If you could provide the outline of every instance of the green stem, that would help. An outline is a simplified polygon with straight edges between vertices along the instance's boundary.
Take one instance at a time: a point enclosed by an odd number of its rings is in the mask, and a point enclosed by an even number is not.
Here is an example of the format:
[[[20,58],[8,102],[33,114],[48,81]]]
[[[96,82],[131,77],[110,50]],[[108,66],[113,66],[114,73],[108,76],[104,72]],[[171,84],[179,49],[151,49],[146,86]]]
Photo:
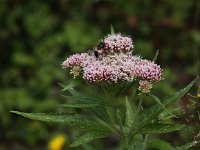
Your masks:
[[[133,133],[137,124],[136,125],[138,118],[139,113],[140,111],[140,107],[141,109],[143,99],[142,98],[142,94],[138,96],[140,96],[140,99],[138,105],[136,109],[136,112],[133,124],[132,125],[130,131],[128,135],[129,138],[130,136],[131,141],[130,139],[129,144],[132,143],[132,142],[134,138],[134,133]]]
[[[124,150],[128,150],[128,141],[123,129],[123,125],[120,114],[120,110],[117,108],[116,108],[117,122],[119,126],[120,131],[119,129],[120,134],[119,132],[120,135],[121,141],[122,146]]]
[[[149,134],[146,134],[143,144],[142,150],[146,150],[148,137],[149,137]]]
[[[103,108],[104,110],[108,116],[109,120],[107,123],[114,129],[111,130],[116,132],[114,133],[117,133],[117,129],[113,120],[108,110],[104,107]]]
[[[120,114],[121,112],[120,107],[115,107],[114,109],[116,116],[116,120],[119,127],[119,133],[121,141],[121,145],[123,150],[128,150],[128,141],[123,128],[123,124],[122,119]],[[117,86],[114,86],[113,88],[114,92],[112,97],[112,101],[114,104],[115,102],[117,106],[120,106],[117,98],[118,97],[117,92]]]
[[[112,116],[106,107],[104,106],[103,108],[108,116],[109,120],[108,122],[111,127],[117,132],[118,129],[116,127],[113,119]],[[112,98],[112,95],[111,97],[107,91],[106,86],[105,88],[103,84],[101,87],[104,93],[107,100],[108,101],[109,99],[109,104],[112,106],[114,106]],[[112,108],[111,106],[110,108]]]

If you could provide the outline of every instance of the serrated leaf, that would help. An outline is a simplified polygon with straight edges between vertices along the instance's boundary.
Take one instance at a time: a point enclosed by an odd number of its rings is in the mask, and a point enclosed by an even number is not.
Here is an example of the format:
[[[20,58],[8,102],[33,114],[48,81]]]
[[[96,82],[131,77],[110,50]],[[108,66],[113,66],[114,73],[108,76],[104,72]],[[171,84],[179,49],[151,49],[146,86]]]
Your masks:
[[[111,123],[111,119],[108,114],[105,108],[106,107],[91,107],[87,109],[92,113],[96,115],[95,116],[109,124],[110,121]]]
[[[131,127],[132,124],[134,120],[134,113],[132,109],[132,107],[127,97],[126,98],[126,117],[125,124],[127,127]]]
[[[77,100],[75,101],[78,101],[76,102],[81,104],[82,102],[86,107],[85,103],[90,104],[95,104],[93,103],[100,105],[102,105],[98,107],[87,107],[88,109],[86,110],[90,111],[91,114],[93,114],[98,117],[104,121],[108,122],[107,123],[111,120],[110,119],[106,111],[105,112],[105,108],[103,107],[101,106],[108,106],[114,107],[114,106],[106,104],[104,101],[99,98],[94,97],[90,97],[86,96],[83,94],[79,92],[74,89],[69,89],[69,93],[70,92],[72,96],[67,96],[61,95],[68,99]]]
[[[192,147],[198,144],[199,142],[200,144],[200,141],[195,141],[191,142],[176,148],[175,150],[187,150]]]
[[[147,109],[146,109],[139,115],[137,125],[138,128],[143,126],[147,124],[153,120],[154,119],[156,119],[163,110],[163,107],[162,107],[158,104],[156,104],[151,107]],[[173,94],[167,98],[162,101],[163,106],[165,106],[166,108],[170,106],[170,105],[174,103],[187,93],[189,90],[194,84],[196,82],[198,78],[195,79],[183,89]]]
[[[94,103],[94,102],[98,103],[102,103],[104,102],[96,98],[83,96],[84,95],[76,96],[68,96],[62,95],[63,97],[68,99],[69,100],[75,100],[82,103],[82,102],[85,103],[92,103],[90,102]]]
[[[68,125],[71,126],[75,126],[79,127],[83,129],[89,129],[102,130],[106,130],[108,129],[95,121],[90,120],[84,116],[83,115],[73,114],[55,114],[37,113],[28,113],[16,111],[10,111],[13,113],[26,117],[30,119],[42,121],[49,122],[59,123],[63,123]]]
[[[67,96],[61,95],[71,101],[71,102],[67,104],[63,104],[60,106],[67,107],[81,108],[92,107],[96,107],[105,106],[116,107],[110,104],[107,104],[107,103],[97,98],[91,97],[85,97],[81,95],[82,96]]]
[[[76,147],[82,145],[80,144],[84,144],[96,139],[106,137],[112,133],[108,130],[102,130],[100,131],[91,131],[83,135],[74,141],[70,146],[71,147]]]
[[[164,109],[162,110],[164,110],[170,115],[174,117],[177,117],[171,113],[170,110],[167,109],[162,103],[159,98],[154,95],[149,94],[149,96],[153,98],[156,102],[157,103]]]
[[[70,89],[69,92],[70,92],[72,96],[65,96],[63,95],[65,98],[75,100],[80,103],[85,103],[83,104],[88,103],[88,104],[93,103],[97,103],[103,105],[101,107],[87,107],[89,108],[86,110],[90,111],[91,114],[93,114],[103,120],[107,122],[107,124],[110,120],[109,116],[108,116],[107,112],[106,112],[104,107],[102,107],[103,106],[107,106],[107,104],[103,101],[98,98],[94,97],[88,97],[83,94],[79,92],[74,89]]]
[[[155,148],[159,150],[175,150],[174,146],[173,148],[171,144],[167,142],[160,139],[154,139],[148,142],[150,146],[151,145],[154,149]]]
[[[111,25],[111,34],[115,34],[114,28],[112,24]]]
[[[145,134],[155,134],[166,133],[175,131],[183,129],[186,126],[182,124],[168,124],[156,123],[152,123],[147,125],[146,125],[139,130],[138,133]]]
[[[102,105],[95,103],[97,104],[93,103],[89,103],[91,104],[85,103],[71,103],[69,104],[61,104],[60,106],[64,107],[75,108],[84,108],[95,107],[102,106]]]
[[[159,116],[159,120],[166,120],[171,118],[174,116],[169,116],[168,114],[170,113],[168,113],[166,111],[162,112]],[[171,108],[168,110],[172,113],[176,112],[177,111],[181,110],[181,107],[177,107],[175,108]]]

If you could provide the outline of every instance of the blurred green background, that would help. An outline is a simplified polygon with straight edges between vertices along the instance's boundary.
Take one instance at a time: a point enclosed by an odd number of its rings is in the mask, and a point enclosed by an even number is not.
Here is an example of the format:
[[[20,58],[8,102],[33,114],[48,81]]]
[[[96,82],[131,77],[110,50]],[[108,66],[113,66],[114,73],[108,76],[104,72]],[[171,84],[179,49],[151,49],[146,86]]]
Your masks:
[[[71,142],[71,134],[65,126],[45,123],[26,119],[9,113],[10,110],[17,110],[29,112],[62,112],[65,111],[56,106],[64,101],[61,95],[60,88],[57,83],[66,83],[71,79],[61,67],[61,63],[68,56],[73,53],[85,51],[98,43],[100,39],[110,32],[110,24],[114,26],[116,32],[132,36],[135,44],[134,54],[138,54],[147,59],[152,59],[158,48],[160,51],[157,63],[161,65],[164,70],[164,76],[165,80],[161,83],[155,86],[154,93],[160,96],[165,96],[183,87],[197,75],[200,73],[200,0],[132,0],[128,1],[116,0],[29,0],[0,0],[0,150],[14,150],[47,149],[49,141],[54,137],[60,134],[65,134],[65,146]],[[194,139],[197,134],[194,128],[171,134],[164,135],[164,138],[176,145],[177,144],[183,144]],[[104,140],[104,145],[112,147],[116,143],[114,138]],[[186,123],[200,125],[196,117],[192,119]],[[192,90],[195,97],[198,87],[198,85]],[[199,109],[200,105],[194,108]]]

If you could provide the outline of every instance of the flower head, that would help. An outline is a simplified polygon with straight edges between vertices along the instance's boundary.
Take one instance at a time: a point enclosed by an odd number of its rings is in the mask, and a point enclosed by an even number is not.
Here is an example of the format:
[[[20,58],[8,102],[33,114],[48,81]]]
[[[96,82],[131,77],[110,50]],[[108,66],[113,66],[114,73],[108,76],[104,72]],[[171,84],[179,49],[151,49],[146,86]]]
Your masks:
[[[121,34],[109,34],[108,36],[103,39],[103,52],[113,53],[120,52],[130,52],[133,48],[133,43],[131,38],[126,36],[122,36]],[[102,43],[101,44],[102,46]]]
[[[60,134],[62,135],[58,135],[53,138],[48,144],[48,149],[51,150],[62,150],[64,146],[65,142],[66,139],[64,135]]]
[[[152,83],[148,81],[144,80],[140,80],[139,83],[139,88],[138,88],[141,92],[145,93],[149,93],[152,88]]]
[[[89,65],[86,65],[83,69],[83,78],[90,81],[91,82],[99,82],[103,81],[114,82],[125,81],[132,82],[135,76],[134,70],[135,60],[141,59],[139,57],[126,55],[122,53],[119,54],[109,55],[105,57],[104,57],[100,60],[95,60],[90,63],[86,63]]]
[[[158,82],[162,79],[162,70],[159,65],[155,64],[155,63],[148,60],[145,60],[137,56],[132,55],[131,50],[133,46],[131,38],[123,36],[120,34],[112,34],[104,38],[103,43],[97,46],[103,51],[103,55],[97,58],[95,54],[91,54],[85,53],[72,55],[68,58],[62,64],[63,68],[70,68],[70,73],[74,75],[74,77],[82,75],[83,79],[87,80],[90,82],[103,82],[116,83],[122,81],[131,82],[136,78],[140,79],[140,89],[147,91],[151,89],[151,84]]]
[[[156,64],[148,60],[143,60],[141,59],[135,67],[135,72],[137,76],[144,80],[147,80],[151,82],[159,82],[162,78],[162,70],[159,65]]]
[[[84,62],[85,58],[86,59],[88,55],[87,53],[80,53],[82,54],[78,54],[72,55],[68,58],[62,63],[63,68],[73,68],[75,66],[81,66],[81,63]]]

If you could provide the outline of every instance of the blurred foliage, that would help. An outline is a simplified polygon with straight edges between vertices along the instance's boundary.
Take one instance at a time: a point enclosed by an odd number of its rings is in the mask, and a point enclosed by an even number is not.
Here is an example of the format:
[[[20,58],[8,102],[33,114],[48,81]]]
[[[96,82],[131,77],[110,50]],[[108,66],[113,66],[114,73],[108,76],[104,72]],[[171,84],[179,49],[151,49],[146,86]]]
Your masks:
[[[199,26],[200,22],[199,18],[200,14],[200,2],[197,0],[153,0],[134,0],[128,1],[114,0],[87,0],[83,1],[79,0],[45,0],[41,1],[37,0],[0,0],[0,103],[0,149],[24,149],[28,147],[40,147],[41,143],[46,143],[55,132],[55,127],[57,131],[68,133],[64,127],[40,123],[40,122],[28,120],[14,116],[9,113],[10,110],[18,110],[30,112],[43,112],[62,111],[54,106],[62,102],[58,82],[65,82],[71,79],[66,74],[62,69],[60,65],[67,55],[77,52],[81,52],[93,47],[105,35],[110,32],[109,30],[110,24],[114,24],[115,32],[131,35],[135,43],[135,48],[134,53],[139,54],[145,58],[152,59],[157,49],[161,50],[160,51],[157,62],[163,67],[165,73],[163,82],[155,86],[154,92],[162,96],[172,92],[185,85],[200,72],[200,30]],[[190,140],[195,136],[184,136],[192,133],[188,130],[180,134],[182,141],[178,141],[180,144]],[[170,135],[165,136],[170,140]]]

